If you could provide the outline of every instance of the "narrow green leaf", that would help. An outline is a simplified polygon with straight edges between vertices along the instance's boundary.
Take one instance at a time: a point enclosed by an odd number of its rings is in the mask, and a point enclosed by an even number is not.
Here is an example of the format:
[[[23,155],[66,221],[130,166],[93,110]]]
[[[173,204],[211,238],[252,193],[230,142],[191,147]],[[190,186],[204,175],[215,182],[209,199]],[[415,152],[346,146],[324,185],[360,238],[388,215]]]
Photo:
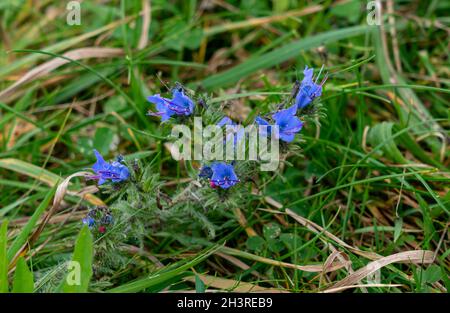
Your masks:
[[[442,280],[443,281],[445,286],[448,292],[449,289],[450,291],[450,279],[445,268],[443,264],[440,265],[441,270],[441,274]]]
[[[422,146],[421,146],[413,139],[409,133],[403,133],[397,138],[399,138],[399,142],[410,152],[416,157],[422,161],[434,166],[435,166],[445,171],[446,170],[445,166],[436,160],[430,157],[425,151]],[[401,130],[401,128],[396,125],[395,125],[393,129],[397,132]]]
[[[0,217],[2,217],[12,210],[26,202],[30,200],[31,197],[23,197],[25,198],[20,198],[17,200],[0,209]]]
[[[209,89],[219,86],[223,86],[231,84],[259,70],[271,67],[298,56],[302,50],[306,50],[331,42],[333,42],[363,34],[369,27],[365,25],[360,26],[350,27],[326,32],[303,38],[283,46],[277,49],[257,57],[254,57],[224,72],[208,77],[201,82],[201,85],[205,88]]]
[[[39,205],[27,223],[18,236],[13,242],[7,253],[8,259],[10,262],[21,247],[25,244],[28,239],[28,237],[31,232],[41,216],[44,212],[48,206],[57,188],[57,183],[51,190],[50,189],[43,200]]]
[[[87,33],[83,33],[75,37],[71,37],[62,41],[60,41],[52,45],[45,47],[45,50],[49,52],[56,52],[63,51],[87,39],[98,35],[106,31],[113,29],[119,25],[122,21],[114,22],[99,28]],[[30,63],[35,62],[43,58],[43,56],[41,55],[34,54],[26,56],[8,64],[0,69],[0,77],[7,75],[12,72],[21,67]]]
[[[105,76],[101,73],[93,68],[85,64],[73,59],[69,58],[66,56],[53,53],[46,51],[27,49],[23,49],[21,50],[13,50],[16,52],[25,52],[36,53],[53,56],[65,60],[82,67],[90,72],[94,74],[98,77],[103,81],[108,84],[116,90],[119,94],[123,96],[126,100],[133,108],[136,112],[138,117],[141,119],[144,124],[148,125],[149,122],[144,113],[136,107],[136,103],[116,84],[112,80]]]
[[[168,270],[163,268],[163,270],[153,274],[151,276],[136,280],[132,282],[124,284],[118,287],[109,290],[109,292],[119,293],[128,292],[138,292],[150,287],[154,286],[167,281],[174,278],[183,273],[183,272],[196,265],[205,259],[219,248],[219,246],[215,246],[198,255],[193,259],[176,268]]]
[[[7,231],[8,221],[5,219],[2,224],[0,228],[0,293],[3,293],[8,292],[8,262],[6,254],[7,238]]]
[[[93,247],[93,241],[91,233],[88,227],[85,225],[81,230],[77,238],[73,255],[71,264],[68,267],[68,273],[63,284],[63,291],[67,293],[76,293],[87,292],[92,273]]]
[[[19,257],[16,267],[13,284],[13,288],[12,293],[32,293],[34,289],[34,281],[32,272],[29,269],[23,257]]]
[[[416,177],[423,185],[427,190],[429,194],[436,202],[442,209],[445,212],[449,215],[450,215],[450,211],[449,210],[446,206],[440,199],[439,195],[435,193],[435,192],[430,186],[423,178],[420,174],[419,176],[417,172],[415,175]]]
[[[403,107],[399,105],[395,106],[397,107],[400,119],[405,122],[409,120],[409,125],[417,123],[421,121],[428,120],[431,122],[421,125],[419,125],[413,129],[411,131],[419,136],[423,134],[424,131],[439,131],[445,133],[441,126],[437,122],[432,119],[434,118],[411,87],[395,89],[396,91],[407,107]],[[376,62],[382,79],[385,84],[392,84],[392,80],[397,85],[407,85],[407,83],[403,77],[393,70],[388,67],[386,60],[387,57],[384,52],[381,37],[382,35],[379,27],[372,28],[374,43],[376,54]],[[441,144],[435,137],[429,136],[425,140],[432,148],[435,153],[438,153],[441,146]]]
[[[27,176],[34,178],[49,185],[53,186],[60,178],[59,176],[47,170],[30,163],[20,160],[12,158],[6,158],[4,159],[0,159],[0,168],[2,168],[20,173]]]

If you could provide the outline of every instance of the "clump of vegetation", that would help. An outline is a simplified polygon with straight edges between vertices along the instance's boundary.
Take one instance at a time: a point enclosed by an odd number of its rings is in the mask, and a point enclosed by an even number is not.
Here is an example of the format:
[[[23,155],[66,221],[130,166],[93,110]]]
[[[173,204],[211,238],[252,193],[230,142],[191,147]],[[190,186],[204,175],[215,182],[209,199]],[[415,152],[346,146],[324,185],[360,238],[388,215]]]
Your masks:
[[[143,1],[82,1],[80,26],[68,23],[65,2],[38,1],[31,10],[26,1],[0,4],[0,193],[0,292],[149,292],[186,290],[328,292],[446,292],[449,288],[449,151],[448,52],[445,2],[384,2],[377,15],[367,9],[365,2],[244,1],[210,2],[180,1],[176,6],[167,1]],[[224,132],[218,140],[236,150],[242,141],[245,153],[250,151],[248,136],[239,126],[263,126],[261,137],[280,140],[280,162],[277,170],[261,171],[267,159],[239,160],[174,159],[172,152],[179,139],[170,135],[177,124],[195,131],[197,117],[202,117],[201,126],[218,125]]]

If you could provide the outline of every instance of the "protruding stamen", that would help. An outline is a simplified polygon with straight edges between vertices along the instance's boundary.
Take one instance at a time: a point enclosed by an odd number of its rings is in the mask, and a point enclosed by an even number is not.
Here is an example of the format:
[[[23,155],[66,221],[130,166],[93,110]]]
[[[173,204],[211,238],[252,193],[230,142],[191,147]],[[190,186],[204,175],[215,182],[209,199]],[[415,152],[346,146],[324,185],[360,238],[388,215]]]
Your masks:
[[[324,64],[323,64],[316,78],[315,84],[316,83],[317,83],[318,80],[321,75],[322,72],[324,67]]]

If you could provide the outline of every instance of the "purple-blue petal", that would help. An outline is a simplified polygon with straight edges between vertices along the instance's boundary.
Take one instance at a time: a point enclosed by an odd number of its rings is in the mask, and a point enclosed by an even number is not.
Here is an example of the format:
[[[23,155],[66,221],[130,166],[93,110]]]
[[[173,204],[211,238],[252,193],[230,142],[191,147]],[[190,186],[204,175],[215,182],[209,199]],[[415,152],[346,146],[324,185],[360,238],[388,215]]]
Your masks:
[[[306,64],[304,71],[303,70],[304,78],[302,82],[307,83],[312,83],[313,73],[313,68],[308,68],[308,67]]]
[[[154,94],[156,95],[149,96],[148,95],[147,100],[152,103],[157,105],[159,104],[163,104],[165,103],[164,98],[163,98],[158,94]]]
[[[294,105],[286,109],[280,111],[274,114],[273,114],[272,118],[274,119],[277,124],[283,124],[287,123],[295,114],[297,109],[298,108]]]
[[[311,98],[309,96],[305,91],[305,90],[300,89],[297,95],[295,100],[295,104],[296,104],[298,109],[301,109],[305,107],[312,102]]]
[[[258,116],[257,116],[255,120],[258,125],[261,126],[268,126],[266,127],[259,127],[259,134],[262,136],[267,136],[268,133],[271,133],[271,125],[264,119]]]
[[[270,125],[269,122],[268,122],[262,118],[258,116],[257,116],[255,120],[256,121],[258,125]]]
[[[295,137],[295,134],[288,133],[290,134],[282,133],[280,131],[279,135],[280,139],[284,141],[289,143],[293,141]]]
[[[98,151],[94,149],[94,153],[96,157],[97,160],[95,164],[94,164],[92,168],[95,171],[93,172],[97,172],[103,169],[104,169],[107,164],[101,155]]]
[[[178,107],[180,111],[178,111],[174,109],[179,115],[189,115],[193,113],[194,107],[194,103],[189,97],[184,94],[183,90],[174,89],[173,91],[173,95],[172,104]]]
[[[285,130],[287,131],[294,132],[298,132],[302,129],[303,123],[296,117],[292,117],[288,122],[286,126],[285,125]]]
[[[217,124],[217,126],[221,127],[225,125],[234,125],[234,122],[228,117],[226,116],[222,118]]]

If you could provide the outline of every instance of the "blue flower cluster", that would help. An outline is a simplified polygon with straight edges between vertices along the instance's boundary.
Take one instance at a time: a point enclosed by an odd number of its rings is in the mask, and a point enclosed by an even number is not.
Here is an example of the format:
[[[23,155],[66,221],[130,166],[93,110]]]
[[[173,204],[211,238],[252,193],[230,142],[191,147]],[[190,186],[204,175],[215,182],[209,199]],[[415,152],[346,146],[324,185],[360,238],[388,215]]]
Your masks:
[[[260,133],[265,136],[271,134],[273,126],[277,126],[278,130],[275,134],[282,141],[289,143],[293,141],[297,133],[301,131],[303,123],[297,116],[297,112],[306,107],[322,94],[322,88],[327,78],[327,76],[318,84],[319,74],[315,80],[313,74],[313,69],[306,66],[303,72],[304,77],[295,96],[295,100],[293,105],[287,108],[272,113],[269,120],[263,118],[259,116],[254,121],[260,126],[267,126],[261,129]],[[148,115],[157,116],[161,116],[161,123],[168,120],[173,116],[188,116],[194,113],[195,105],[194,101],[186,94],[182,86],[178,85],[172,89],[172,98],[170,99],[157,94],[147,97],[147,101],[156,105],[156,111],[149,111]],[[200,171],[199,176],[208,179],[212,188],[219,187],[225,189],[232,187],[240,181],[235,173],[233,165],[222,162],[215,162],[208,166],[204,166]],[[91,177],[98,180],[98,184],[101,185],[109,180],[114,183],[122,182],[128,179],[130,174],[128,168],[119,161],[107,163],[98,152],[94,150],[97,160],[92,169],[97,174]],[[227,131],[224,142],[232,141],[234,149],[245,134],[245,130],[230,119],[229,117],[225,116],[216,124],[220,127],[227,126]],[[86,224],[92,224],[91,219],[86,219]]]
[[[187,96],[185,95],[184,91],[181,87],[179,88],[174,88],[172,91],[172,99],[169,99],[162,97],[158,94],[151,96],[147,97],[148,101],[156,105],[157,112],[149,112],[148,115],[161,116],[161,121],[164,122],[168,120],[171,116],[176,115],[183,115],[187,116],[192,114],[194,110],[195,106],[194,102]]]
[[[278,130],[275,134],[280,140],[289,143],[293,141],[297,133],[301,131],[303,123],[297,116],[297,112],[307,106],[322,94],[322,87],[328,77],[326,75],[319,85],[318,80],[323,67],[315,80],[313,74],[313,69],[306,66],[303,72],[304,77],[295,96],[294,104],[291,107],[272,113],[271,118],[271,122],[259,116],[255,118],[256,125],[265,126],[259,133],[264,136],[271,134],[273,126],[277,126]],[[163,123],[175,115],[182,116],[187,116],[193,114],[195,106],[194,101],[185,94],[182,87],[178,86],[172,90],[172,99],[163,98],[158,94],[150,96],[146,100],[156,105],[156,112],[149,112],[148,115],[160,116]],[[220,187],[226,190],[240,181],[234,171],[233,165],[222,162],[216,162],[208,166],[204,166],[200,171],[199,177],[208,178],[212,188]],[[245,130],[230,119],[229,117],[225,116],[217,124],[218,127],[229,126],[225,138],[225,143],[232,140],[234,149],[240,140],[245,136]]]
[[[300,85],[299,90],[295,97],[295,101],[293,105],[286,109],[273,113],[271,117],[274,122],[272,125],[266,120],[258,116],[255,121],[259,126],[268,126],[260,132],[261,134],[266,136],[271,133],[272,129],[270,128],[274,125],[278,126],[278,137],[283,141],[289,143],[293,141],[296,133],[300,132],[303,126],[303,122],[300,121],[296,115],[298,110],[302,109],[311,103],[316,98],[322,95],[322,87],[326,80],[327,76],[323,79],[321,83],[317,84],[318,77],[314,82],[313,73],[313,69],[306,66],[304,72],[304,77]]]
[[[102,185],[104,183],[109,180],[115,183],[121,182],[127,180],[129,177],[130,173],[127,167],[119,162],[120,161],[106,162],[98,151],[94,149],[94,153],[98,161],[93,165],[92,170],[97,174],[90,177],[90,178],[98,180],[98,185]]]

